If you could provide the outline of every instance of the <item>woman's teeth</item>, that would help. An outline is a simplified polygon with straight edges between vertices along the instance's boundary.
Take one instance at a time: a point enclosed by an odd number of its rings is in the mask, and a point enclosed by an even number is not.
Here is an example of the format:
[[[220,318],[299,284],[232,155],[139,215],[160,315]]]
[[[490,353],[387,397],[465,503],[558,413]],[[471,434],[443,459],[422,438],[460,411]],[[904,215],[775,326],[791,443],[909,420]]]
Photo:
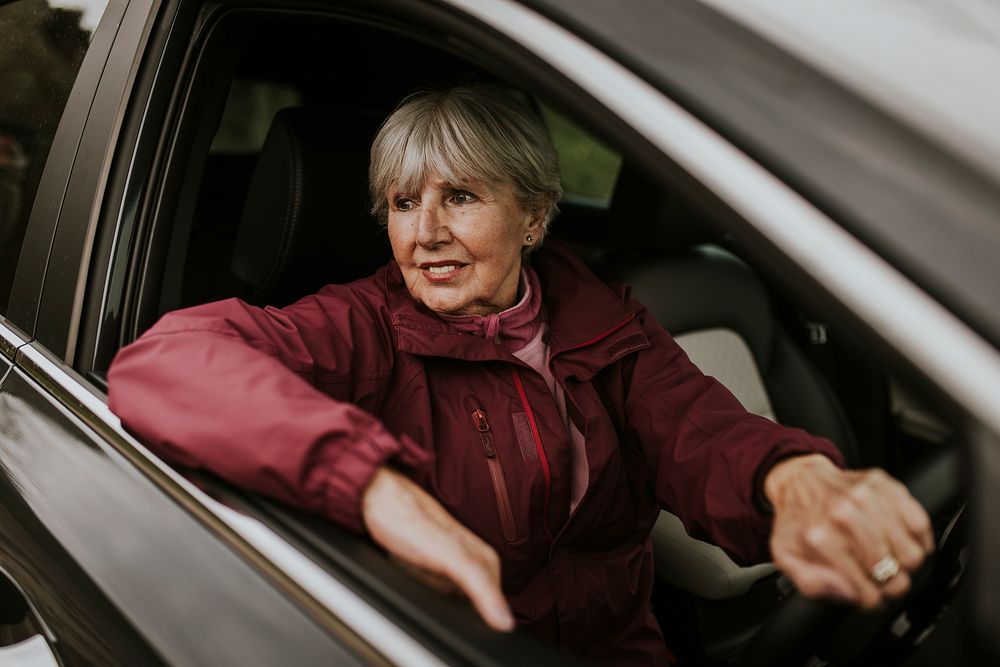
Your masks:
[[[457,269],[457,265],[446,265],[444,266],[436,266],[428,267],[428,271],[435,274],[443,274],[451,272]]]

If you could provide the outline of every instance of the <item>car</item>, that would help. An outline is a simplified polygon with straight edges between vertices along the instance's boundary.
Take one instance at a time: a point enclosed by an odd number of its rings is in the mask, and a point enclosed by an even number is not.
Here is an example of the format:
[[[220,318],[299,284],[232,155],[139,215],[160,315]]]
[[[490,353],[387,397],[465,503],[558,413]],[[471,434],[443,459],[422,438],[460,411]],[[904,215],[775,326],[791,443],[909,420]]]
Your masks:
[[[325,0],[6,0],[0,3],[0,489],[0,663],[18,665],[582,664],[586,661],[524,636],[490,632],[464,601],[444,597],[418,581],[364,538],[199,472],[168,465],[127,432],[107,407],[106,372],[114,354],[170,310],[231,296],[281,306],[325,284],[363,277],[389,258],[387,242],[368,212],[365,185],[367,146],[380,121],[412,90],[472,80],[503,83],[543,114],[559,150],[566,193],[552,232],[608,280],[627,280],[705,371],[722,378],[749,409],[832,437],[855,466],[882,466],[908,483],[933,517],[939,546],[907,597],[869,615],[799,596],[769,563],[739,569],[721,550],[689,538],[666,513],[654,532],[658,581],[653,602],[671,650],[686,664],[986,664],[1000,660],[1000,300],[1000,162],[996,10],[984,3],[783,3],[764,0]]]

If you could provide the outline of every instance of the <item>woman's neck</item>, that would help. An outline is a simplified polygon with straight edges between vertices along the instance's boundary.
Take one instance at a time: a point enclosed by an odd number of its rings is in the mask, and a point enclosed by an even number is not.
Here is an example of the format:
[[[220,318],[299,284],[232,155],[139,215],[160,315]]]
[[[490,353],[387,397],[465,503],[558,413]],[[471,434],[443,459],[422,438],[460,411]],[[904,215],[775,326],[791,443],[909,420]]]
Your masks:
[[[516,302],[509,308],[493,313],[482,315],[452,315],[438,314],[441,318],[458,330],[485,338],[499,344],[503,344],[512,352],[519,350],[534,338],[542,320],[542,311],[541,288],[534,270],[523,264],[518,284]]]

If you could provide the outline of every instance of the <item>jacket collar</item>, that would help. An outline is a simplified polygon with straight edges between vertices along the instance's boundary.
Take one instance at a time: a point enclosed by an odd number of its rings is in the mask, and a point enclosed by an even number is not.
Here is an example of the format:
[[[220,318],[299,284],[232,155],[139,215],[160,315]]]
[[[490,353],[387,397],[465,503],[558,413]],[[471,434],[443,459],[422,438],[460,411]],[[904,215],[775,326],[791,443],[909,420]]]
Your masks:
[[[536,273],[530,265],[522,266],[519,287],[521,298],[516,304],[503,311],[486,315],[454,315],[440,314],[437,316],[445,321],[455,329],[500,343],[515,353],[534,339],[543,320],[541,288]]]
[[[551,355],[567,365],[569,373],[587,380],[600,369],[632,351],[649,347],[649,342],[635,318],[635,312],[626,305],[624,294],[618,294],[598,279],[568,248],[550,239],[530,260],[538,275],[546,311]],[[393,259],[385,272],[387,300],[400,351],[426,356],[437,356],[478,361],[501,360],[517,362],[504,346],[457,330],[411,296],[403,281],[400,269]]]

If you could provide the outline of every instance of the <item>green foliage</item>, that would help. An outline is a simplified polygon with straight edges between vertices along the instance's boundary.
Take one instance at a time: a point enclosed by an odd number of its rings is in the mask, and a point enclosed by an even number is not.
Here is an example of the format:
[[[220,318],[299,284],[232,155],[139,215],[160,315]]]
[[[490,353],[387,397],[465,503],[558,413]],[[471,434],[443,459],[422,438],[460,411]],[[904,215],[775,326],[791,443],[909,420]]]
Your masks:
[[[543,106],[543,114],[560,158],[560,167],[564,189],[570,199],[582,199],[591,200],[595,205],[607,206],[610,201],[622,162],[621,156],[595,140],[566,118],[549,108]]]

